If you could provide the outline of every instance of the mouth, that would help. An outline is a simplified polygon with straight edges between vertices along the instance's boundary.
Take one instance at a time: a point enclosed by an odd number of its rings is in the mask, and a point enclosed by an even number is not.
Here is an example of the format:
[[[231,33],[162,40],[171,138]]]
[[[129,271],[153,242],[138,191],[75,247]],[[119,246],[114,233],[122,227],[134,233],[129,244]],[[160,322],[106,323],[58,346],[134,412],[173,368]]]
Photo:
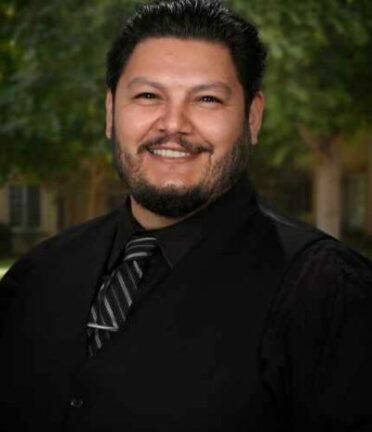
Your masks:
[[[193,153],[182,150],[154,148],[150,149],[148,149],[149,153],[150,153],[155,156],[163,158],[178,159],[186,158],[190,157]]]
[[[155,157],[164,160],[175,160],[184,161],[193,159],[203,153],[213,153],[213,149],[204,145],[193,144],[182,138],[177,137],[177,140],[170,139],[169,135],[164,137],[161,137],[156,140],[146,142],[139,147],[138,153],[146,152]]]

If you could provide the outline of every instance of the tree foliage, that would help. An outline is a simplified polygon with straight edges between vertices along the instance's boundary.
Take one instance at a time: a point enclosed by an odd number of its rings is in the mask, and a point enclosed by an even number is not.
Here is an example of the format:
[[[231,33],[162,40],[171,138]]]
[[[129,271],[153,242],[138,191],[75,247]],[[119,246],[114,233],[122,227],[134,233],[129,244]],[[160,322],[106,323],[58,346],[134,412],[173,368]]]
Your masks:
[[[14,169],[29,176],[47,179],[73,172],[80,159],[98,156],[107,157],[109,149],[103,135],[104,109],[104,64],[105,52],[120,18],[134,7],[133,0],[94,0],[79,2],[79,8],[74,0],[55,0],[26,2],[18,0],[1,0],[0,85],[0,173],[4,179]],[[286,164],[306,164],[306,148],[302,142],[301,129],[305,128],[315,137],[349,134],[369,126],[372,115],[371,69],[372,59],[372,2],[368,0],[309,0],[305,3],[294,0],[229,0],[230,4],[241,14],[257,24],[269,49],[268,72],[265,87],[268,107],[260,146],[256,158],[256,174],[262,173],[267,177],[267,172]]]
[[[372,3],[368,0],[310,0],[303,2],[292,0],[276,0],[258,1],[230,0],[231,4],[245,17],[257,24],[262,37],[268,48],[268,67],[264,91],[267,99],[267,109],[260,143],[253,155],[251,170],[261,187],[278,202],[283,197],[282,207],[288,209],[285,197],[289,195],[299,197],[296,179],[312,164],[312,153],[308,145],[312,142],[312,149],[323,150],[322,146],[340,136],[349,141],[355,136],[369,133],[372,117]]]
[[[372,94],[371,90],[372,74],[372,3],[368,0],[310,0],[305,3],[292,0],[281,1],[275,0],[248,2],[237,0],[232,2],[241,13],[255,22],[261,30],[261,34],[269,49],[268,70],[266,85],[266,92],[268,99],[267,132],[267,140],[277,142],[282,144],[295,137],[301,125],[309,128],[316,137],[353,132],[367,126],[372,118]]]
[[[104,79],[104,66],[105,52],[114,28],[117,24],[118,9],[124,12],[128,7],[127,3],[108,1],[96,1],[82,2],[77,9],[74,0],[49,0],[48,2],[36,1],[31,3],[11,1],[1,3],[1,16],[5,24],[2,28],[1,55],[2,74],[0,78],[0,141],[1,145],[0,171],[4,179],[14,169],[28,176],[44,179],[50,179],[73,171],[82,158],[108,153],[108,147],[103,137],[103,114],[105,90]]]

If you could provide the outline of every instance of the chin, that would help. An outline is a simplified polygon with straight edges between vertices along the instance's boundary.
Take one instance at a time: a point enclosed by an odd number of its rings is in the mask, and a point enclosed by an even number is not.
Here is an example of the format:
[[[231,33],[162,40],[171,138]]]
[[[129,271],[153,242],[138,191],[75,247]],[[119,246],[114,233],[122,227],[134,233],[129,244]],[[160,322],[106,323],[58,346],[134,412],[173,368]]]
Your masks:
[[[201,182],[193,182],[175,178],[173,179],[168,179],[153,181],[148,181],[147,183],[151,185],[153,187],[159,190],[168,189],[184,191],[187,190],[192,189],[199,186]]]
[[[129,192],[138,204],[150,211],[156,214],[167,217],[176,218],[181,218],[190,214],[206,204],[210,197],[210,191],[204,188],[199,185],[195,186],[187,186],[183,183],[166,182],[166,184],[154,186],[148,182],[143,181],[132,185]]]

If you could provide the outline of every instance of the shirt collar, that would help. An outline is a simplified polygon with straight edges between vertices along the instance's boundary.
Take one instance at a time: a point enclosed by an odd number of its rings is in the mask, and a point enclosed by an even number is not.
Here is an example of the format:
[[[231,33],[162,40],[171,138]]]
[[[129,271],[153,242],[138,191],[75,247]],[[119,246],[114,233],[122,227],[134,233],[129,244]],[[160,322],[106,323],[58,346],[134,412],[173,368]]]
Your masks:
[[[131,213],[129,199],[127,199],[125,204],[121,207],[117,232],[109,260],[109,271],[115,266],[124,252],[125,245],[132,235],[146,232],[155,236],[161,249],[163,255],[171,269],[172,269],[198,244],[209,234],[214,235],[218,234],[218,229],[223,229],[223,225],[227,223],[232,223],[235,212],[240,211],[244,205],[245,210],[247,202],[251,204],[256,202],[253,188],[246,175],[243,175],[237,183],[229,190],[206,207],[193,215],[171,226],[157,230],[147,231],[142,227],[138,223],[133,217]]]
[[[120,259],[124,253],[125,245],[135,232],[135,228],[133,224],[131,215],[130,210],[128,206],[129,205],[128,200],[118,209],[118,214],[116,234],[114,238],[113,244],[108,261],[107,272],[111,272],[114,267],[118,265]]]

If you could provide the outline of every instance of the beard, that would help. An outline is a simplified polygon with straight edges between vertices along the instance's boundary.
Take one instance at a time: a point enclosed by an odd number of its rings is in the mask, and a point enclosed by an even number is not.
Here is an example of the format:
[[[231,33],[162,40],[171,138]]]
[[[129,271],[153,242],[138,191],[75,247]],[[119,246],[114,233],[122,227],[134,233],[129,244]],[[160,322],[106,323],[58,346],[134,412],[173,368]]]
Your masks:
[[[184,186],[168,185],[159,187],[149,182],[136,157],[121,149],[117,141],[114,126],[112,136],[114,159],[117,172],[130,194],[138,204],[150,211],[161,216],[172,218],[182,218],[207,205],[233,186],[247,167],[251,142],[250,132],[247,127],[228,153],[215,162],[211,161],[205,169],[203,179],[200,183],[193,186]],[[182,137],[174,137],[164,135],[155,140],[148,141],[139,147],[137,154],[150,150],[154,146],[164,144],[168,142],[176,142],[186,151],[194,153],[208,152],[212,155],[214,149],[192,144]]]

